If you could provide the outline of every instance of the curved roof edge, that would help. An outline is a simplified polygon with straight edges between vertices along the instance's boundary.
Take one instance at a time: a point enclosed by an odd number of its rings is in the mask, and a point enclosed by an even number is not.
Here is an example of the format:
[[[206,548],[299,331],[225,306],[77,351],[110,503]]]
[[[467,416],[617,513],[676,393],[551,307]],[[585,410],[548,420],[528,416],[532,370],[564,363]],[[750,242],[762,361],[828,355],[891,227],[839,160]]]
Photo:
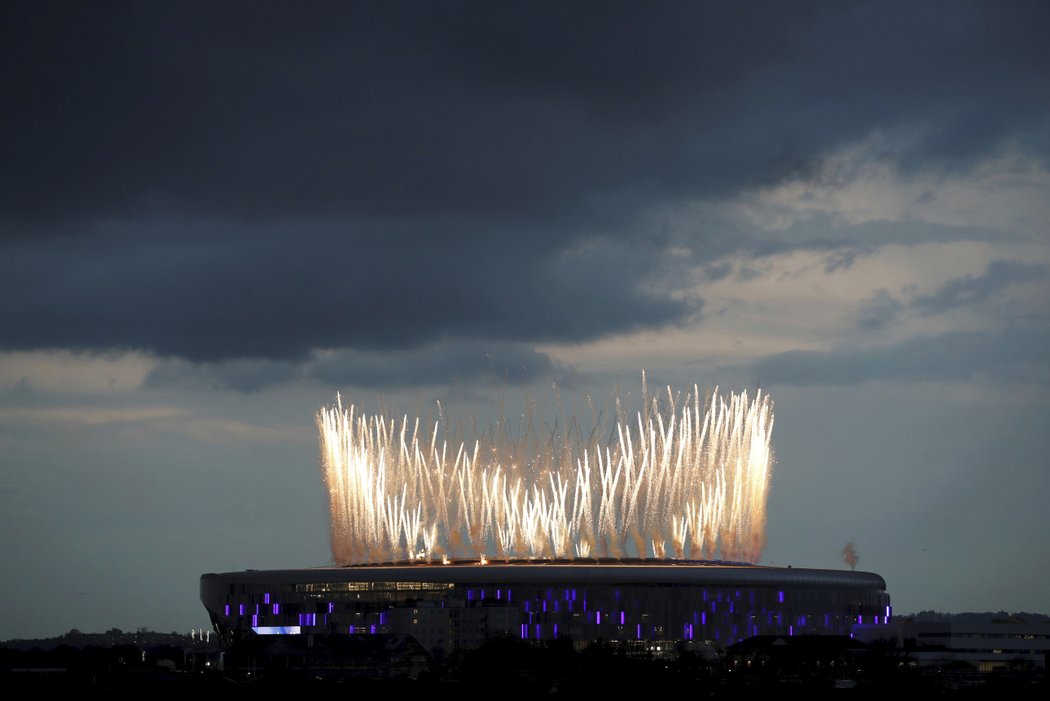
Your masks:
[[[732,564],[701,563],[677,561],[644,561],[625,563],[577,563],[533,562],[526,564],[481,563],[380,565],[249,571],[201,574],[201,582],[220,580],[227,583],[264,585],[394,581],[443,583],[471,585],[502,584],[575,584],[760,586],[864,588],[886,590],[885,580],[879,575],[871,572]]]

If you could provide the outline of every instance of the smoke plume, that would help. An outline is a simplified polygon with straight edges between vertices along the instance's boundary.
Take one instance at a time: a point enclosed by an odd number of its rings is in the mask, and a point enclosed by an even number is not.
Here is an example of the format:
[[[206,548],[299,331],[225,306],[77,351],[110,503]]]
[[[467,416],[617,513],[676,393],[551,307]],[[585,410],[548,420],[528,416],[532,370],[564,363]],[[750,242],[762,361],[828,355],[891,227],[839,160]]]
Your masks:
[[[855,570],[857,565],[859,562],[859,555],[853,541],[849,541],[843,548],[841,552],[845,563],[850,566],[851,570]]]

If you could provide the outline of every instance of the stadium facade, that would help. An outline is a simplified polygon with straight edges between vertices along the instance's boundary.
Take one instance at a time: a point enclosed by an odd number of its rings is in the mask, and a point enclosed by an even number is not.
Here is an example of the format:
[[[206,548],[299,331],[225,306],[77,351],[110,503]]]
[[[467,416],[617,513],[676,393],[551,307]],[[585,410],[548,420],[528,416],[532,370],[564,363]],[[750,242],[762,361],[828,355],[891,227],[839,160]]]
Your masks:
[[[653,560],[623,561],[573,561],[489,563],[409,564],[214,573],[201,575],[200,595],[224,646],[258,635],[412,635],[433,657],[444,657],[459,649],[471,649],[491,638],[510,635],[528,640],[550,640],[566,636],[582,646],[594,641],[653,651],[692,642],[726,646],[755,635],[851,634],[854,627],[889,625],[892,610],[884,579],[874,573],[800,568],[779,568],[730,563]]]

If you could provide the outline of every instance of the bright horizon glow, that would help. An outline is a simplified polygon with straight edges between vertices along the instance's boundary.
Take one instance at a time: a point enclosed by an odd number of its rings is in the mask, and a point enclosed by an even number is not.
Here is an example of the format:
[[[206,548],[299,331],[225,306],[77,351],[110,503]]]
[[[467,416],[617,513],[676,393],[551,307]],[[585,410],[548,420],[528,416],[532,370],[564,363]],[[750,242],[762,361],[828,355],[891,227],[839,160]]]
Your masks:
[[[773,423],[772,400],[759,390],[751,402],[746,392],[721,397],[716,388],[703,404],[696,384],[684,400],[671,389],[649,400],[643,375],[643,408],[630,420],[617,400],[617,421],[606,444],[584,439],[574,418],[567,433],[539,436],[529,415],[515,438],[504,423],[470,443],[445,439],[440,418],[428,431],[419,420],[360,414],[353,405],[322,408],[317,414],[324,479],[329,494],[333,560],[341,565],[413,560],[444,561],[449,557],[550,559],[607,557],[710,558],[757,562],[765,543],[766,502],[773,461],[770,439]]]

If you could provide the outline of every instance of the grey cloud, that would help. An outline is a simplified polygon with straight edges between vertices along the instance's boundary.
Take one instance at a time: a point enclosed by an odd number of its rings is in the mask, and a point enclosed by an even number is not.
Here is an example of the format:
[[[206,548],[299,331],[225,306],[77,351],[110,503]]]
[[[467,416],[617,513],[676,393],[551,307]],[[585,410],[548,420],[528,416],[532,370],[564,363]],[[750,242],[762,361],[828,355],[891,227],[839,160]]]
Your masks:
[[[303,377],[303,367],[293,362],[251,358],[228,359],[207,363],[194,363],[176,358],[170,358],[161,361],[148,373],[144,381],[145,386],[152,388],[176,387],[215,390],[231,389],[247,393],[258,391]]]
[[[833,252],[826,257],[824,269],[825,273],[830,274],[842,269],[849,269],[853,264],[858,256],[862,255],[866,252],[870,252],[870,249],[865,250],[858,247],[848,247]]]
[[[908,4],[752,4],[358,3],[302,7],[279,2],[123,5],[7,3],[0,17],[4,139],[0,168],[0,348],[140,349],[197,362],[253,357],[302,362],[315,348],[406,349],[454,336],[503,342],[578,341],[695,318],[701,303],[680,301],[658,284],[670,235],[647,217],[664,206],[725,196],[819,171],[825,154],[876,131],[917,133],[896,156],[910,169],[966,164],[1009,141],[1029,143],[1032,159],[1045,159],[1049,58],[1041,31],[1050,9],[1038,4],[959,4],[951,12]],[[857,232],[821,237],[800,229],[771,242],[739,230],[689,232],[689,245],[703,262],[740,250],[759,255],[800,246],[842,248]],[[851,253],[828,264],[848,265]]]
[[[316,351],[303,360],[229,359],[195,363],[175,358],[163,359],[146,377],[148,387],[193,387],[222,390],[227,389],[250,393],[292,381],[314,381],[327,386],[392,387],[483,381],[514,385],[530,383],[564,373],[568,378],[573,376],[572,368],[555,368],[548,356],[522,344],[466,340],[442,340],[409,349],[383,350],[348,350]]]
[[[828,273],[839,267],[849,267],[856,258],[875,251],[882,246],[893,244],[913,245],[921,243],[944,243],[962,241],[989,241],[996,242],[1025,241],[1025,236],[987,227],[951,225],[910,220],[898,221],[878,220],[854,224],[843,221],[836,213],[812,212],[769,239],[744,238],[737,245],[758,255],[773,255],[799,249],[830,252],[825,267]]]
[[[1038,4],[959,5],[951,12],[905,4],[758,4],[744,6],[524,3],[354,3],[303,8],[272,2],[199,7],[192,5],[75,5],[55,13],[44,3],[9,6],[4,21],[9,107],[4,121],[20,138],[6,148],[0,209],[13,222],[70,221],[162,211],[236,218],[327,216],[432,216],[465,211],[530,220],[569,216],[602,217],[588,202],[649,204],[661,198],[727,192],[804,173],[818,166],[823,152],[872,132],[917,124],[923,133],[904,155],[919,163],[984,154],[1007,137],[1043,128],[1049,103],[1041,84],[1050,64],[1041,33],[1049,12]]]
[[[886,347],[841,348],[830,351],[793,351],[767,356],[748,367],[765,382],[795,385],[847,385],[872,380],[916,381],[982,379],[997,381],[1050,382],[1050,371],[1045,350],[1050,342],[1050,331],[1045,327],[1020,327],[1012,326],[999,333],[973,332],[957,332],[916,338]]]
[[[705,278],[710,281],[716,281],[721,280],[729,276],[733,271],[733,264],[727,261],[723,261],[705,266],[703,270]]]
[[[859,312],[857,322],[859,327],[866,330],[880,330],[885,328],[899,316],[905,305],[897,300],[884,289],[878,289],[870,299],[863,303]]]
[[[385,352],[342,351],[323,355],[309,365],[308,372],[310,376],[331,385],[352,385],[362,387],[402,386],[482,380],[512,384],[526,384],[551,376],[554,371],[550,357],[527,347],[514,344],[472,341],[468,340],[442,341],[425,347]]]
[[[486,223],[432,222],[426,236],[411,225],[357,226],[345,231],[298,222],[256,227],[254,238],[247,227],[191,222],[186,226],[157,226],[145,242],[135,237],[135,227],[122,225],[104,253],[82,240],[20,242],[18,255],[0,261],[0,324],[5,330],[0,345],[9,348],[60,347],[89,348],[110,346],[147,349],[163,356],[177,356],[196,361],[244,357],[304,359],[314,347],[388,348],[411,347],[452,335],[503,340],[583,340],[618,331],[674,323],[697,312],[697,303],[672,299],[648,283],[658,261],[654,253],[638,254],[627,246],[598,237],[572,249],[534,246],[530,230],[504,230],[500,235],[486,236]]]
[[[983,274],[975,276],[967,275],[949,280],[932,295],[918,297],[911,302],[911,306],[921,313],[928,315],[940,313],[959,307],[981,304],[999,291],[1012,284],[1043,278],[1047,276],[1047,267],[1037,264],[1029,264],[1012,261],[997,260],[990,263]]]
[[[746,282],[760,278],[765,274],[764,270],[758,267],[749,265],[742,265],[737,267],[735,279],[740,282]]]
[[[773,231],[758,231],[746,228],[740,223],[714,209],[700,208],[689,224],[674,233],[672,241],[690,249],[693,264],[712,267],[713,272],[724,272],[726,263],[723,258],[743,254],[758,258],[782,255],[800,250],[824,254],[824,270],[829,273],[848,268],[859,258],[875,252],[885,245],[896,244],[909,245],[966,241],[1018,242],[1031,240],[1023,235],[988,227],[951,225],[911,220],[900,221],[878,220],[854,224],[847,221],[839,214],[824,211],[802,212],[790,226]]]

